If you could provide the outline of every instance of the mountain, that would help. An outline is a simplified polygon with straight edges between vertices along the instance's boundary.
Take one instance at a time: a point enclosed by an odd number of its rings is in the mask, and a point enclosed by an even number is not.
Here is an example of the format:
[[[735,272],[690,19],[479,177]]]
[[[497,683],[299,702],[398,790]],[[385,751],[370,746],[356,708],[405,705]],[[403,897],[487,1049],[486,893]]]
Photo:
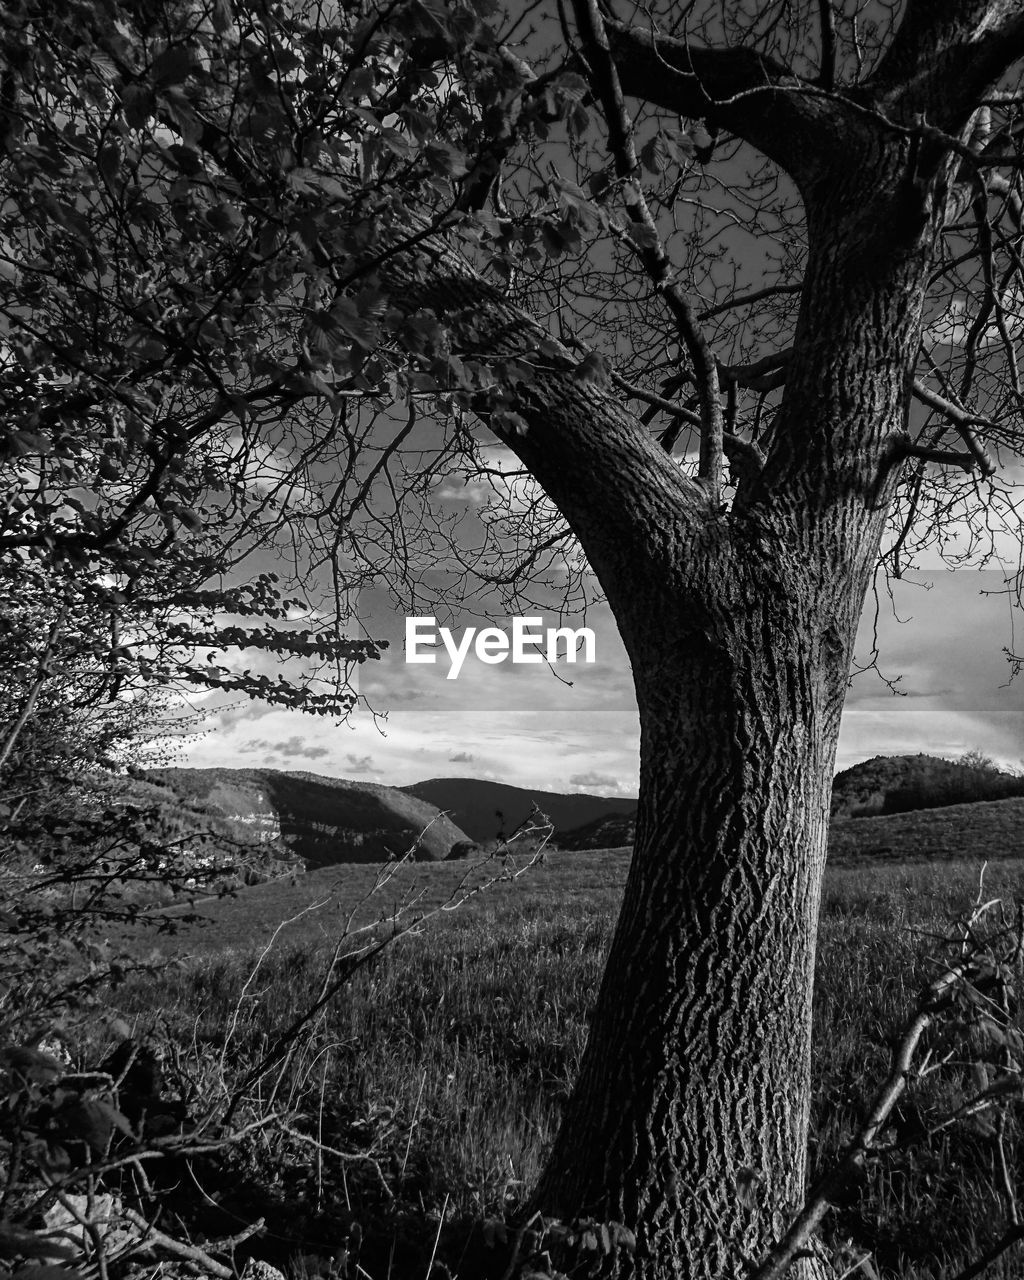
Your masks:
[[[581,826],[559,834],[557,844],[562,850],[582,850],[615,848],[632,845],[635,839],[636,825],[636,802],[630,812],[605,815]]]
[[[455,844],[468,840],[466,834],[432,805],[401,790],[376,783],[350,781],[307,773],[265,769],[210,769],[164,768],[146,771],[145,780],[170,790],[183,805],[210,815],[215,822],[232,824],[250,840],[278,842],[310,868],[341,862],[376,862],[404,853],[418,841],[417,857],[425,861],[445,859]]]
[[[530,815],[534,801],[555,825],[556,841],[561,844],[558,834],[611,815],[629,813],[636,810],[636,798],[605,798],[580,793],[567,794],[527,789],[490,781],[468,778],[430,779],[401,789],[407,794],[427,802],[445,812],[475,841],[492,840],[500,831],[509,834]]]

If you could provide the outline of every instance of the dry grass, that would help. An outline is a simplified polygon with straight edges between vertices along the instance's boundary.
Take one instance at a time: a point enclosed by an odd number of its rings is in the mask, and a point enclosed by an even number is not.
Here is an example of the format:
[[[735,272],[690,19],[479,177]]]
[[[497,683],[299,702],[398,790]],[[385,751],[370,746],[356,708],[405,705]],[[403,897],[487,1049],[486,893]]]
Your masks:
[[[537,1175],[575,1073],[628,864],[626,850],[550,855],[527,875],[432,921],[421,936],[404,938],[352,983],[314,1027],[277,1085],[275,1103],[288,1102],[300,1129],[336,1151],[364,1152],[373,1159],[349,1160],[284,1144],[236,1155],[224,1212],[267,1215],[271,1230],[259,1251],[283,1261],[301,1252],[330,1252],[339,1232],[358,1220],[368,1235],[361,1262],[372,1280],[423,1274],[444,1204],[452,1222],[513,1208]],[[888,1060],[888,1043],[927,973],[921,958],[976,897],[981,859],[907,864],[862,859],[829,867],[823,906],[817,982],[813,1161],[826,1162],[850,1134]],[[239,1067],[251,1062],[316,988],[326,946],[366,887],[373,869],[349,866],[318,871],[291,885],[262,886],[200,908],[209,921],[160,944],[185,962],[168,968],[158,986],[121,992],[120,1004],[146,1022],[157,1008],[180,1040],[220,1054],[226,1027],[238,1014],[229,1057]],[[946,1278],[1007,1226],[1007,1207],[992,1190],[994,1150],[991,1135],[960,1128],[878,1166],[830,1220],[833,1240],[852,1238],[886,1277],[919,1280]],[[420,863],[401,870],[383,901],[371,900],[362,918],[370,919],[410,892],[423,892],[420,908],[442,902],[465,867]],[[986,896],[1024,899],[1024,862],[1004,855],[986,873]],[[287,930],[240,1002],[258,948],[280,920],[327,898]],[[457,1273],[463,1233],[450,1224],[441,1234],[439,1253]],[[919,1090],[897,1121],[906,1126],[943,1100]],[[918,814],[850,823],[875,840],[879,823],[904,823]],[[986,1274],[997,1279],[1020,1275],[1021,1259],[1013,1256]],[[1013,1122],[1007,1134],[1010,1168],[1024,1176]]]

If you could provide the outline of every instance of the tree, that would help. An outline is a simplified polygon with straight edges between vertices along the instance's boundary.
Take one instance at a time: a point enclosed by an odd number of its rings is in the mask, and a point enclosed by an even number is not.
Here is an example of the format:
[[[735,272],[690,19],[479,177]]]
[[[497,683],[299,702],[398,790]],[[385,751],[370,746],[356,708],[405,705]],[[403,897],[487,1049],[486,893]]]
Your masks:
[[[511,591],[543,567],[570,565],[568,534],[576,539],[614,612],[632,663],[641,718],[641,787],[634,859],[579,1078],[532,1205],[547,1212],[622,1221],[637,1233],[637,1257],[614,1265],[649,1278],[726,1276],[762,1256],[804,1200],[814,948],[835,748],[861,604],[881,557],[899,575],[925,545],[983,558],[998,520],[1013,524],[1013,493],[995,467],[1017,448],[1021,391],[1014,347],[1022,300],[1021,91],[1011,79],[1024,53],[1024,14],[1010,0],[912,0],[906,5],[668,4],[625,18],[588,0],[548,13],[415,0],[390,6],[239,3],[70,6],[59,21],[21,0],[6,33],[5,332],[22,368],[61,357],[49,410],[18,449],[64,461],[84,417],[92,440],[118,438],[132,478],[70,516],[35,506],[32,528],[0,534],[0,547],[111,550],[132,528],[231,519],[233,546],[281,535],[320,549],[313,563],[387,574],[421,599],[421,573],[445,538],[468,571]],[[477,563],[465,531],[439,519],[432,481],[455,468],[495,483]],[[198,509],[193,499],[271,446],[277,509],[244,510],[244,484]],[[186,503],[173,467],[194,478]],[[61,253],[38,256],[44,233]],[[97,238],[115,254],[96,263]]]

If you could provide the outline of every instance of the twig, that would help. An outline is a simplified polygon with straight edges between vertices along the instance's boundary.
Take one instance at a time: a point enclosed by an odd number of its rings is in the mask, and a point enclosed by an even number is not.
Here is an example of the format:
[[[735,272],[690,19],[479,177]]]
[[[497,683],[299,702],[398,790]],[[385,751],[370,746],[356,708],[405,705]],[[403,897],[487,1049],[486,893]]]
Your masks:
[[[449,1195],[446,1191],[444,1203],[438,1224],[438,1228],[432,1251],[425,1274],[426,1280],[430,1277],[446,1213],[449,1200]]]
[[[825,91],[831,92],[835,86],[836,56],[836,42],[835,17],[831,0],[818,0],[821,47],[821,62],[818,82]]]
[[[125,1219],[146,1233],[148,1246],[158,1246],[171,1255],[191,1263],[220,1280],[234,1280],[234,1270],[218,1262],[197,1246],[185,1244],[167,1235],[151,1224],[140,1214],[130,1209],[122,1209],[122,1214]]]
[[[950,1280],[973,1280],[984,1273],[993,1262],[1009,1249],[1024,1239],[1024,1226],[1017,1226],[1010,1229],[983,1254]]]
[[[533,1213],[527,1220],[523,1222],[517,1230],[514,1238],[512,1252],[506,1269],[500,1280],[512,1280],[524,1237],[535,1221],[542,1216],[539,1210]]]
[[[377,1158],[367,1153],[346,1153],[328,1145],[287,1125],[281,1125],[282,1131],[294,1139],[313,1147],[320,1153],[326,1153],[346,1162],[361,1162],[369,1164],[376,1172],[382,1187],[389,1199],[394,1201],[395,1197],[384,1176]]]

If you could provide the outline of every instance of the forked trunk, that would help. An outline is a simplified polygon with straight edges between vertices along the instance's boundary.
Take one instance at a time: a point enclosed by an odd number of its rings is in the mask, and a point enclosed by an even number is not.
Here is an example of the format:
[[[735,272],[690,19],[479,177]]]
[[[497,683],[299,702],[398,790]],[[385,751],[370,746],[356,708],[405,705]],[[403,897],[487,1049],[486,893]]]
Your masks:
[[[817,918],[826,851],[831,776],[857,623],[880,543],[892,475],[882,461],[904,431],[909,379],[919,341],[923,284],[938,220],[912,244],[877,245],[877,210],[898,201],[902,154],[866,138],[859,162],[839,167],[806,196],[811,243],[801,311],[782,404],[770,431],[767,466],[700,528],[661,515],[647,547],[625,559],[580,533],[615,613],[632,662],[641,720],[641,783],[637,843],[577,1085],[531,1207],[549,1215],[621,1221],[637,1235],[637,1257],[619,1256],[608,1269],[643,1280],[732,1280],[745,1275],[788,1226],[803,1201],[810,1091],[810,1035]]]

